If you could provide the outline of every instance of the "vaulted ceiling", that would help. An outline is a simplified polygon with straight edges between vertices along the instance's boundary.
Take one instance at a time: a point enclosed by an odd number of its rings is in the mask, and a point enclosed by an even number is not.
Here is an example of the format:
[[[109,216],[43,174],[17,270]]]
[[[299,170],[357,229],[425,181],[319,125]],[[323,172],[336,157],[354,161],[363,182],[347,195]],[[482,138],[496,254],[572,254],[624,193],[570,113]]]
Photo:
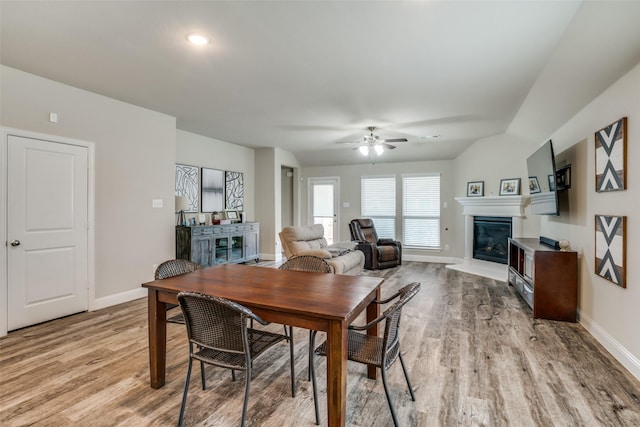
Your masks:
[[[396,150],[385,152],[378,162],[453,159],[478,139],[507,132],[540,143],[640,60],[640,2],[549,1],[149,1],[1,1],[0,6],[0,60],[4,65],[177,117],[177,128],[248,147],[277,147],[294,153],[302,165],[341,165],[367,161],[349,146],[336,141],[359,141],[372,125],[381,138],[407,138]],[[196,30],[210,36],[211,44],[199,47],[187,44],[185,35]]]

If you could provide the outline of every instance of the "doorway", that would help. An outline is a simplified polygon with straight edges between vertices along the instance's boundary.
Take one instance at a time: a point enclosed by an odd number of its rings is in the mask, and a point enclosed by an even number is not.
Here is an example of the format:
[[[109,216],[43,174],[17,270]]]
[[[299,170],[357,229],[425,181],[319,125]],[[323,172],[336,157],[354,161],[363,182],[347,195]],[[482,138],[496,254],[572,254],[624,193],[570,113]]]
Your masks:
[[[339,196],[339,177],[327,177],[325,178],[308,178],[309,186],[308,190],[309,196],[309,224],[322,224],[324,228],[324,236],[329,245],[339,240],[339,218],[338,214]]]
[[[294,225],[294,175],[293,168],[284,166],[281,166],[281,229],[285,227]]]
[[[51,136],[34,134],[22,131],[3,130],[3,149],[6,153],[7,184],[6,189],[6,256],[7,264],[6,285],[7,305],[1,309],[6,313],[7,323],[0,330],[0,336],[8,331],[84,311],[89,309],[89,297],[93,292],[93,279],[90,275],[90,262],[93,253],[90,226],[93,215],[90,201],[93,197],[92,172],[93,144]]]

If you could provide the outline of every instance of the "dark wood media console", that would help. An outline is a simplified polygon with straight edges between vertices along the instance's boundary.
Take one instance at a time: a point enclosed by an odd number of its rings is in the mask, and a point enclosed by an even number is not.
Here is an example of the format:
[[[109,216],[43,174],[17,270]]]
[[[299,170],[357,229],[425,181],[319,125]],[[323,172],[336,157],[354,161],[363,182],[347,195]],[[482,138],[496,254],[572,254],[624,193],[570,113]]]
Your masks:
[[[562,251],[539,243],[538,239],[532,238],[510,238],[509,243],[509,261],[508,278],[509,284],[513,286],[532,309],[534,318],[575,322],[577,315],[577,300],[578,262],[577,253],[573,251]]]

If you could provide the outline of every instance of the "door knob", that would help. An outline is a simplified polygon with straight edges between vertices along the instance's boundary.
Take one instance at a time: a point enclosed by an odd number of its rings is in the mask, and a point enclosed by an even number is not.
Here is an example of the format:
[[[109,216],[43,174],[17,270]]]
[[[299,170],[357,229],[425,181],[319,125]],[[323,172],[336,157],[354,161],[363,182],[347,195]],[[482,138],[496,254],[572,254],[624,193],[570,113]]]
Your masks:
[[[21,242],[18,240],[14,240],[11,242],[11,246],[19,246]]]

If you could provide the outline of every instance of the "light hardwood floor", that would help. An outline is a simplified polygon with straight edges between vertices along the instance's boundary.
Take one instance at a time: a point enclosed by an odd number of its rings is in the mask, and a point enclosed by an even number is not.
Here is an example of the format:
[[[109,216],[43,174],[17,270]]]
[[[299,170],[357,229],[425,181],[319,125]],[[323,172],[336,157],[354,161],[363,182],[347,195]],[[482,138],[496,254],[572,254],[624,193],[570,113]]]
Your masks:
[[[416,402],[410,401],[399,363],[390,368],[389,379],[399,419],[403,426],[640,426],[640,384],[578,324],[531,319],[531,312],[508,285],[502,282],[445,269],[443,264],[406,262],[402,267],[364,274],[384,275],[383,296],[412,281],[420,281],[423,289],[402,312],[402,347],[416,394]],[[187,350],[184,326],[168,325],[167,383],[160,391],[149,388],[146,303],[143,299],[90,313],[84,313],[16,331],[0,340],[0,426],[166,426],[176,425],[186,372]],[[287,344],[280,345],[255,361],[247,424],[255,426],[311,426],[314,422],[311,384],[306,381],[307,331],[295,330],[298,397],[290,397]],[[208,367],[206,392],[200,389],[199,370],[195,364],[186,412],[186,425],[234,426],[240,423],[244,378],[232,383],[229,371]],[[366,368],[357,364],[348,364],[347,424],[353,426],[389,426],[391,419],[381,382],[366,379]],[[317,358],[322,416],[326,417],[324,375],[326,361]]]

